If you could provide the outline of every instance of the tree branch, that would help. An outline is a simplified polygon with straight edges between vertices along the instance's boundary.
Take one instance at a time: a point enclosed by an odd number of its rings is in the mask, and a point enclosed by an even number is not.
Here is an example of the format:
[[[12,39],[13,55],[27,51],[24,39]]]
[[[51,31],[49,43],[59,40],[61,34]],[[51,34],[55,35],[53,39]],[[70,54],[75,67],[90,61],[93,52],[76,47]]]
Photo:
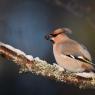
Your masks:
[[[34,58],[30,55],[26,55],[25,53],[20,50],[13,47],[9,45],[5,44],[1,42],[0,43],[0,55],[1,55],[5,58],[11,61],[12,61],[18,65],[20,65],[21,69],[20,68],[21,73],[22,71],[24,72],[28,72],[28,71],[37,75],[41,75],[45,77],[48,77],[49,79],[53,79],[57,81],[64,82],[68,84],[71,84],[79,87],[80,88],[95,88],[95,74],[90,73],[90,74],[87,75],[90,75],[92,74],[92,76],[87,77],[89,76],[83,77],[87,74],[84,73],[68,73],[64,71],[65,70],[59,67],[60,66],[53,64],[55,65],[51,65],[45,61],[42,60],[38,58]]]

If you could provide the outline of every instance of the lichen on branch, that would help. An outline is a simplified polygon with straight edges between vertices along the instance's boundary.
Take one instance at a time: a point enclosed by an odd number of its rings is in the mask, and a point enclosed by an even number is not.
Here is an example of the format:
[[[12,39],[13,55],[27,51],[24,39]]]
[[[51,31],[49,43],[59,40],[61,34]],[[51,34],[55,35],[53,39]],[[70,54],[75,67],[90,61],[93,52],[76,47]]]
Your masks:
[[[0,55],[1,55],[5,58],[11,61],[12,61],[18,65],[20,65],[21,69],[20,67],[20,72],[29,72],[33,73],[37,75],[42,75],[40,76],[46,77],[50,79],[51,79],[62,82],[69,84],[74,85],[80,88],[95,88],[95,74],[91,73],[86,74],[84,73],[71,73],[65,72],[63,68],[62,68],[56,64],[54,64],[52,65],[45,61],[44,61],[37,57],[36,58],[32,58],[34,57],[30,55],[27,55],[22,51],[11,46],[7,44],[5,44],[1,42],[0,43]],[[88,78],[88,75],[92,75],[90,76]]]

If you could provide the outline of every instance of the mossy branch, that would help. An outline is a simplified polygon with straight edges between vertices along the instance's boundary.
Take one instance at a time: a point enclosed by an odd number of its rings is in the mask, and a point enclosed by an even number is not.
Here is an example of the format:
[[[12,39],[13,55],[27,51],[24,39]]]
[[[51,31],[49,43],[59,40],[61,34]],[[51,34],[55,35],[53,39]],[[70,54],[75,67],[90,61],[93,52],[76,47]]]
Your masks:
[[[46,77],[50,79],[53,79],[57,81],[64,82],[68,84],[71,84],[76,86],[80,88],[95,88],[95,76],[87,78],[86,77],[82,77],[77,74],[73,73],[68,73],[66,72],[62,69],[56,65],[54,64],[55,65],[51,65],[45,61],[42,60],[38,58],[34,58],[30,55],[27,55],[23,52],[22,51],[15,48],[9,45],[5,44],[1,42],[0,43],[0,55],[1,55],[5,58],[11,61],[12,61],[18,65],[20,65],[21,69],[20,69],[21,71],[35,73],[33,74],[40,75]]]

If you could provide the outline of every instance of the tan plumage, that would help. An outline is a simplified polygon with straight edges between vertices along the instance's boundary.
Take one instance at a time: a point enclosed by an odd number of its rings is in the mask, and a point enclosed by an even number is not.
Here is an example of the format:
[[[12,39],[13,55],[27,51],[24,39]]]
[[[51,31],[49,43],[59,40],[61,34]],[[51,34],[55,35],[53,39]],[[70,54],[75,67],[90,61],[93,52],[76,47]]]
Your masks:
[[[70,34],[71,32],[69,29],[65,28],[60,28],[56,30],[47,36],[49,37],[47,38],[51,38],[50,39],[53,43],[53,50],[54,56],[56,60],[57,63],[62,67],[68,71],[73,72],[77,72],[90,71],[94,71],[95,69],[92,62],[91,56],[87,49],[83,46],[74,40],[71,39],[65,34],[69,32]]]

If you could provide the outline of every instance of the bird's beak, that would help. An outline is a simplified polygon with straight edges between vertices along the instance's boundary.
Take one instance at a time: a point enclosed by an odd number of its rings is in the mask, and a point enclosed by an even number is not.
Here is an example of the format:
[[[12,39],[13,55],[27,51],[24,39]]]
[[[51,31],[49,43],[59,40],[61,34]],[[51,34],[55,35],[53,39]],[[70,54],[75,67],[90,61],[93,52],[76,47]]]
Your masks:
[[[48,34],[50,35],[46,35],[45,38],[46,40],[50,40],[53,44],[54,43],[53,39],[52,34]]]
[[[49,35],[45,35],[45,39],[48,40],[50,39]]]
[[[53,35],[49,34],[45,36],[46,41],[47,40],[51,40],[52,36]]]

